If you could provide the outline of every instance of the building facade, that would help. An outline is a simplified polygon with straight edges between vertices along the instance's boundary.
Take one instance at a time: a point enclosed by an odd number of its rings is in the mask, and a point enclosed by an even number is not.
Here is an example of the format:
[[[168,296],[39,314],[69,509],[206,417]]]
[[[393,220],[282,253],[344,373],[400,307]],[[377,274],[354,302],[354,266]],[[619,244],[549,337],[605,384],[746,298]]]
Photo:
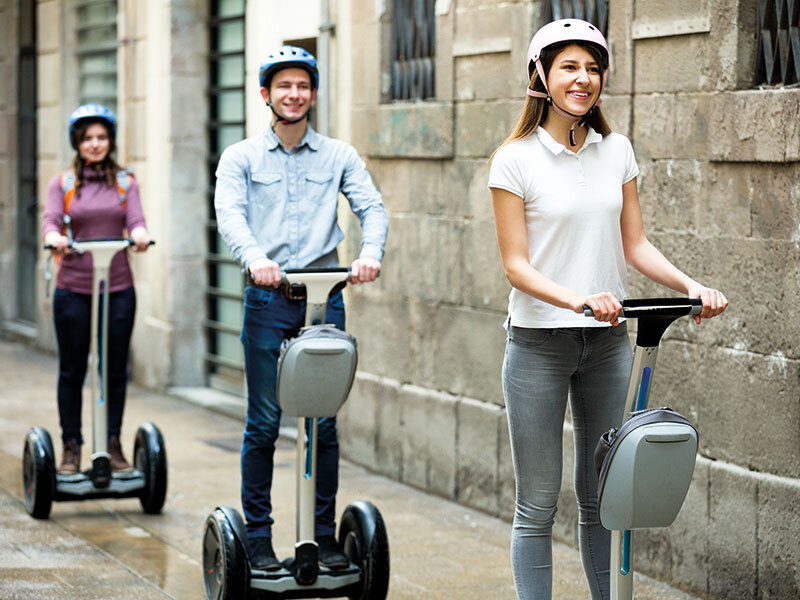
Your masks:
[[[662,343],[653,399],[687,414],[699,428],[701,445],[693,486],[676,523],[668,530],[636,533],[634,567],[708,598],[791,598],[800,594],[800,509],[800,315],[795,300],[800,294],[800,49],[796,3],[773,0],[582,0],[300,0],[290,3],[267,0],[0,0],[0,240],[0,322],[2,331],[52,350],[54,339],[39,226],[47,181],[71,160],[66,128],[67,115],[82,101],[103,101],[119,116],[118,159],[136,174],[155,248],[133,259],[139,299],[131,369],[136,382],[155,389],[174,388],[210,403],[243,407],[242,358],[238,340],[243,276],[216,234],[212,203],[216,161],[224,147],[265,127],[270,115],[257,94],[258,64],[269,49],[287,41],[316,52],[323,70],[314,118],[316,129],[352,142],[366,160],[390,213],[390,233],[382,277],[374,284],[347,291],[349,329],[359,338],[361,363],[354,390],[340,417],[342,453],[373,470],[507,520],[514,514],[514,488],[500,380],[508,286],[500,267],[487,184],[487,159],[513,128],[524,96],[526,50],[534,30],[553,17],[584,16],[605,30],[611,46],[612,67],[602,106],[613,128],[632,139],[640,168],[639,193],[648,236],[670,259],[701,282],[723,289],[732,304],[724,316],[697,327],[688,322],[674,325]],[[556,527],[556,536],[576,545],[576,506],[571,484],[571,426],[564,424],[564,481]],[[358,226],[342,201],[343,264],[358,252]],[[632,272],[630,296],[670,295]]]

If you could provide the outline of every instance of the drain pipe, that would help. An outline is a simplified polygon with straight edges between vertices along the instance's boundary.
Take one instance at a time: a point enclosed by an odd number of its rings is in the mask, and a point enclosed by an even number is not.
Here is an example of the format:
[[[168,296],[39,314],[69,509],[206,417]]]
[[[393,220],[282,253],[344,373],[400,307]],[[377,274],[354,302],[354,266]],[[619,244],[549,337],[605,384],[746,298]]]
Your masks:
[[[330,135],[330,41],[336,25],[330,21],[330,0],[321,0],[319,35],[317,54],[319,69],[319,91],[316,104],[317,108],[317,130],[324,135]]]

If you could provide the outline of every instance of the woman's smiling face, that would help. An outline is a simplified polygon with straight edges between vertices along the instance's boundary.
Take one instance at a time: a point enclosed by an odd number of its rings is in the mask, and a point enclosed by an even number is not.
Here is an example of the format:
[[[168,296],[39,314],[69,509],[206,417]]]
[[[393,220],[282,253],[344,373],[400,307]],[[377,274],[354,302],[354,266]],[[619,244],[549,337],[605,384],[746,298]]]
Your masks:
[[[602,79],[602,68],[588,50],[577,44],[572,44],[561,50],[556,56],[547,75],[547,82],[550,95],[557,106],[570,113],[577,115],[583,115],[594,105],[601,91]]]
[[[110,145],[110,137],[107,129],[102,123],[92,123],[87,128],[79,145],[79,152],[82,157],[92,163],[98,163],[103,161],[109,153]]]

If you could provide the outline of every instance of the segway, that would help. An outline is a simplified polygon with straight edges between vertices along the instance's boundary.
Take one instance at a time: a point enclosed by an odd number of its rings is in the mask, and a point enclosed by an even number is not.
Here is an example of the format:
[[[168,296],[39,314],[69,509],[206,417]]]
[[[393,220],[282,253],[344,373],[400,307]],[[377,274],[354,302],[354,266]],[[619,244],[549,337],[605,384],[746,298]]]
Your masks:
[[[132,239],[89,239],[74,241],[69,234],[71,250],[78,253],[91,252],[93,259],[93,288],[90,323],[91,327],[88,366],[91,382],[93,452],[91,457],[93,466],[83,472],[65,475],[57,473],[52,440],[46,429],[34,426],[27,434],[24,445],[22,467],[26,511],[35,518],[44,519],[49,516],[53,501],[74,501],[105,498],[139,497],[145,513],[160,513],[165,499],[167,486],[167,461],[163,436],[155,425],[146,422],[137,429],[133,451],[134,469],[128,473],[112,473],[107,445],[107,411],[108,383],[103,371],[109,360],[107,355],[109,294],[103,293],[103,310],[99,325],[98,316],[101,283],[108,284],[110,264],[116,254],[134,244]],[[53,249],[49,244],[44,249]]]
[[[350,563],[346,568],[331,569],[318,564],[318,547],[314,539],[315,512],[317,423],[319,418],[334,417],[345,401],[354,380],[357,358],[355,339],[344,332],[324,323],[328,295],[343,288],[349,277],[349,268],[331,268],[286,270],[283,284],[306,287],[307,308],[304,327],[298,336],[284,343],[278,363],[277,396],[281,409],[286,415],[297,417],[296,506],[296,542],[294,556],[283,560],[280,569],[265,572],[250,566],[248,539],[243,519],[234,508],[223,506],[217,507],[206,520],[203,536],[203,568],[206,597],[212,600],[255,598],[271,599],[348,597],[352,600],[384,600],[388,591],[390,565],[387,533],[381,514],[372,503],[361,500],[353,502],[346,507],[340,520],[338,540]]]
[[[698,299],[673,298],[628,300],[623,301],[622,317],[639,319],[631,376],[627,393],[625,418],[621,427],[605,432],[597,446],[594,461],[599,473],[598,490],[598,512],[601,524],[612,532],[610,576],[610,596],[612,600],[629,600],[633,599],[632,530],[670,526],[675,519],[684,501],[692,480],[698,444],[697,430],[684,416],[668,408],[647,409],[660,339],[672,322],[681,317],[700,314],[703,302]],[[594,315],[588,306],[584,306],[584,315]]]

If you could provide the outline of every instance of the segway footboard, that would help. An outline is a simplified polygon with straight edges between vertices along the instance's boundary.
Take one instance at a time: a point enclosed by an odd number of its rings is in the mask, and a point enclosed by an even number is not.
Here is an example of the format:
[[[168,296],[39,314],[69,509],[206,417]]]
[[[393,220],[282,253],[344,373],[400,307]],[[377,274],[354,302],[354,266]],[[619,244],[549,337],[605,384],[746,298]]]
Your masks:
[[[613,429],[602,436],[595,454],[595,463],[599,470],[598,495],[598,510],[601,523],[606,529],[617,531],[670,526],[675,519],[686,497],[693,475],[698,444],[697,430],[683,415],[667,408],[638,411],[617,430]]]

